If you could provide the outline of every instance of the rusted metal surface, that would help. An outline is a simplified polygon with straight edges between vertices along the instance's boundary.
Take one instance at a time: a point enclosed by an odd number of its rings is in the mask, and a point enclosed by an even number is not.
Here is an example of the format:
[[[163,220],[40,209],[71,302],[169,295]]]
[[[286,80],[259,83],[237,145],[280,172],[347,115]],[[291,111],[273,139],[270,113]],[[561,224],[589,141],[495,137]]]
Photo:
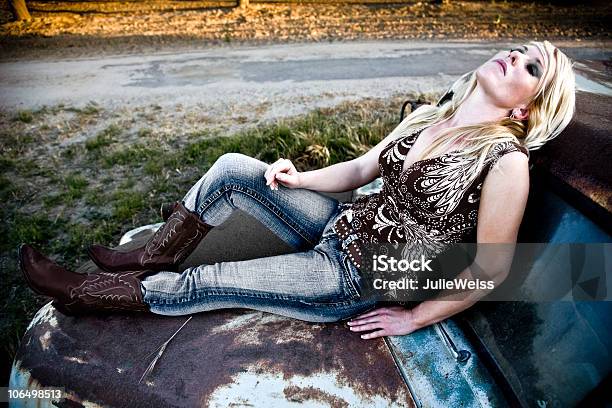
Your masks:
[[[479,359],[478,355],[459,328],[452,320],[448,319],[444,323],[441,330],[432,325],[406,336],[390,336],[387,341],[408,384],[417,407],[437,408],[456,407],[507,407],[508,403],[487,370]],[[454,346],[466,358],[459,358],[453,350]],[[444,340],[444,333],[448,334],[448,339]]]
[[[261,312],[242,310],[229,310],[196,314],[169,344],[152,373],[137,383],[159,348],[188,317],[168,317],[149,314],[134,314],[68,317],[47,305],[38,312],[24,336],[14,364],[13,377],[19,388],[61,386],[72,394],[63,406],[159,407],[172,406],[304,406],[414,407],[407,387],[382,339],[365,341],[342,324],[314,324]],[[214,229],[185,264],[207,263],[231,259],[235,260],[286,252],[292,250],[255,220],[238,211],[222,226]],[[122,247],[127,249],[141,245],[152,233],[151,229],[142,231]],[[95,268],[88,262],[78,271],[91,273]],[[350,198],[350,194],[336,195],[341,201]]]
[[[196,314],[171,342],[152,373],[138,385],[138,380],[153,357],[148,355],[159,347],[185,321],[186,317],[166,317],[149,314],[119,314],[98,316],[66,317],[47,304],[38,313],[24,336],[15,361],[14,377],[27,382],[36,383],[36,387],[64,386],[77,406],[84,400],[87,404],[117,407],[212,406],[247,405],[271,407],[305,403],[310,405],[339,407],[354,406],[409,407],[413,405],[408,389],[396,367],[393,358],[382,339],[365,341],[342,324],[313,324],[257,311],[231,310]]]
[[[612,96],[612,77],[610,74],[610,60],[608,59],[597,60],[587,59],[581,59],[579,60],[575,60],[574,66],[574,70],[576,74],[576,86],[578,90],[593,93],[597,93],[603,95]]]
[[[612,120],[609,115],[612,108],[612,97],[591,93],[577,92],[576,113],[570,125],[556,138],[550,141],[539,150],[532,152],[533,162],[537,166],[546,170],[609,212],[612,212],[612,191],[610,187],[612,183],[612,163],[609,159],[612,155]]]

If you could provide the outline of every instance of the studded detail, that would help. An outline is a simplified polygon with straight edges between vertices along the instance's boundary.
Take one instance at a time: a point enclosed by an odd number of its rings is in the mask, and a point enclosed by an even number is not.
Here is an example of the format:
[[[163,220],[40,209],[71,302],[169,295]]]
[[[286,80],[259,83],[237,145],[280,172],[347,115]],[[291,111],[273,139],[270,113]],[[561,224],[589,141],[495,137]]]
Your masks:
[[[345,215],[343,215],[335,222],[334,229],[341,240],[342,238],[342,248],[347,254],[352,263],[359,269],[361,268],[361,250],[358,244],[360,241],[358,235],[355,233],[347,220]]]

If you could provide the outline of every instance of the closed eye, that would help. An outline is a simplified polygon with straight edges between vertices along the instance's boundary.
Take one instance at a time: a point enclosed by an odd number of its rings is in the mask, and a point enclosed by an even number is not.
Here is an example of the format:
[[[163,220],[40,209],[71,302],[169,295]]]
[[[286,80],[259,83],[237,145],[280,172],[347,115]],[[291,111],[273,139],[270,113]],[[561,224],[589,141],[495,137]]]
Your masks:
[[[536,64],[528,64],[527,69],[529,73],[533,76],[537,76],[536,73],[537,73],[537,69],[535,65]]]
[[[534,64],[527,64],[526,69],[530,75],[537,77],[539,77],[538,72],[539,72],[536,65]],[[520,48],[513,48],[511,49],[510,50],[510,54],[511,53],[516,50],[524,54],[526,54],[525,50]]]

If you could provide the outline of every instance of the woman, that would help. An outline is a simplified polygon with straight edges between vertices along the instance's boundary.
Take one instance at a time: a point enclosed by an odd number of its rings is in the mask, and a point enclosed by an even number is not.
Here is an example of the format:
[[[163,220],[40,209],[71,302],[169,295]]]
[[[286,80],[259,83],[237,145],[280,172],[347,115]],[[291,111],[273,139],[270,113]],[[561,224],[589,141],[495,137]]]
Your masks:
[[[125,253],[99,246],[90,247],[90,256],[102,270],[85,276],[62,268],[25,244],[20,250],[20,267],[33,290],[54,298],[54,305],[66,313],[108,310],[150,311],[162,315],[180,315],[222,308],[245,307],[316,322],[335,321],[355,317],[347,324],[365,338],[405,334],[446,318],[474,304],[475,298],[452,301],[428,300],[411,309],[396,306],[376,308],[376,300],[361,296],[361,244],[381,242],[418,242],[433,254],[451,242],[515,243],[529,191],[528,149],[537,149],[565,129],[574,114],[574,75],[571,61],[549,42],[534,42],[498,53],[477,69],[463,76],[452,86],[453,98],[440,106],[423,105],[414,111],[388,136],[360,158],[300,174],[289,160],[281,159],[270,165],[234,152],[222,156],[190,190],[157,233],[142,248]],[[189,255],[210,229],[222,223],[236,207],[248,212],[300,252],[266,258],[193,267],[179,273],[171,272]],[[381,174],[384,182],[382,191],[346,204],[313,191],[330,192],[349,191],[368,183]],[[494,260],[487,263],[488,273],[503,280],[508,268]]]

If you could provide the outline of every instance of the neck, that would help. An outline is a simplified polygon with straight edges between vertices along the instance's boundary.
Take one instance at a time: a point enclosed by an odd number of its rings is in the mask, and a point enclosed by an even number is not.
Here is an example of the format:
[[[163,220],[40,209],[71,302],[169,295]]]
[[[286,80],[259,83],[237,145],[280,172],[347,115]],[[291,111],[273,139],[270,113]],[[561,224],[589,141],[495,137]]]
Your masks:
[[[447,123],[445,127],[455,127],[471,125],[488,122],[497,121],[508,116],[509,108],[497,106],[492,102],[487,95],[482,92],[478,84],[474,91],[458,108],[454,115],[443,122]]]

